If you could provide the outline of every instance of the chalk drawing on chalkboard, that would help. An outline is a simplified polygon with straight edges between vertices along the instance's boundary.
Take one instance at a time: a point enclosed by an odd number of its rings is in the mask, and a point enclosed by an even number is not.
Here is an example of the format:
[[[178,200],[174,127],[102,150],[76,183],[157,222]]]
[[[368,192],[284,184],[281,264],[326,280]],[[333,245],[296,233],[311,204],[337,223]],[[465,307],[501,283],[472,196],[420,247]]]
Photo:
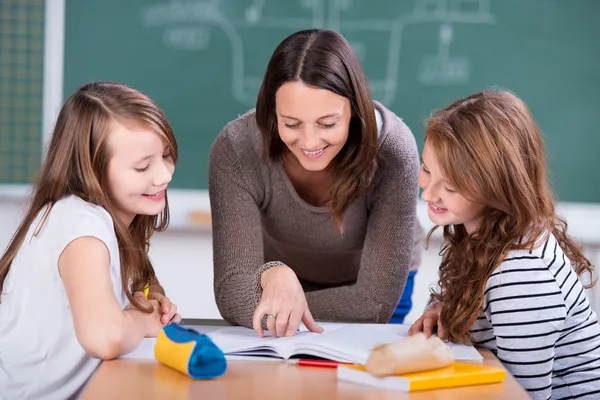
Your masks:
[[[351,9],[357,0],[296,0],[305,14],[291,17],[277,14],[268,7],[274,4],[281,5],[273,0],[250,0],[241,18],[230,15],[229,4],[224,4],[224,0],[170,0],[140,9],[142,26],[163,29],[162,39],[165,46],[182,51],[204,51],[211,46],[212,29],[219,29],[230,44],[231,82],[231,93],[236,100],[249,106],[254,105],[261,78],[262,71],[248,71],[248,40],[253,30],[293,31],[310,27],[326,27],[340,32],[346,36],[361,62],[368,58],[369,44],[360,40],[361,35],[378,34],[378,49],[387,49],[383,76],[369,76],[373,97],[385,104],[391,104],[395,100],[398,88],[403,36],[405,27],[421,23],[440,23],[437,53],[433,49],[420,60],[415,80],[423,86],[441,86],[467,84],[475,67],[467,55],[459,57],[451,54],[450,48],[455,39],[453,26],[457,24],[491,24],[496,22],[490,11],[490,0],[416,0],[413,11],[394,16],[388,19],[350,18],[343,13]]]
[[[469,23],[491,23],[495,21],[490,12],[490,0],[441,0],[419,0],[416,5],[414,16],[425,15],[432,13],[439,16],[442,23],[439,30],[439,40],[438,51],[436,55],[428,55],[422,58],[418,71],[417,81],[426,86],[438,86],[460,84],[467,84],[470,78],[472,64],[469,58],[450,55],[450,46],[453,40],[453,27],[451,22],[457,22],[456,17],[468,18]]]
[[[448,24],[443,24],[440,28],[439,50],[436,56],[425,56],[421,61],[418,72],[418,81],[424,85],[431,86],[459,84],[463,84],[468,83],[470,77],[471,61],[465,57],[452,57],[449,52],[450,44],[452,41],[452,25]]]

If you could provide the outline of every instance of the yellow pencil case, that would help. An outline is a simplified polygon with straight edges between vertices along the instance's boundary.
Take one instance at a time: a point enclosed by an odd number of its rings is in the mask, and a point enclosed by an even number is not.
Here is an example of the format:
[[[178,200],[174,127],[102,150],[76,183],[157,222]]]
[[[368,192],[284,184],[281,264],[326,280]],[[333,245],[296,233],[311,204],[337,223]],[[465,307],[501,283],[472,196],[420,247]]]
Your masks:
[[[185,374],[195,379],[208,379],[220,376],[226,371],[227,365],[225,357],[223,353],[219,347],[215,345],[209,337],[193,329],[183,327],[176,323],[172,323],[163,327],[158,336],[154,351],[154,355],[157,361]]]

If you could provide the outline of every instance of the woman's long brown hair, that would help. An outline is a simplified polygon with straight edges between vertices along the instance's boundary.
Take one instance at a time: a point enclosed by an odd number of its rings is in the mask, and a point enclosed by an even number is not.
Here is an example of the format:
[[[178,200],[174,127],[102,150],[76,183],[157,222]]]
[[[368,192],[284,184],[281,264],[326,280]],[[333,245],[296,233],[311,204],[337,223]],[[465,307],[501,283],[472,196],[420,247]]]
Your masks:
[[[502,261],[510,250],[531,248],[547,233],[554,235],[578,274],[592,273],[593,267],[578,245],[567,235],[567,223],[555,214],[555,201],[547,180],[547,170],[542,135],[525,103],[508,91],[484,91],[457,101],[445,109],[437,112],[429,119],[424,140],[434,151],[442,172],[451,185],[467,199],[486,206],[479,228],[469,235],[463,225],[445,226],[439,280],[439,291],[432,291],[433,299],[442,303],[441,322],[450,341],[469,343],[469,330],[483,309],[485,285],[492,272]]]
[[[349,99],[352,111],[348,140],[334,160],[335,169],[330,201],[335,227],[342,233],[344,214],[352,202],[366,191],[372,180],[377,167],[378,135],[374,107],[365,74],[350,44],[338,33],[325,29],[312,29],[297,32],[287,37],[275,50],[270,60],[258,95],[256,107],[256,120],[262,135],[262,146],[263,156],[274,161],[279,161],[287,150],[280,138],[277,129],[275,94],[284,83],[298,81],[310,86],[327,90]]]
[[[117,218],[115,206],[108,190],[107,166],[110,160],[110,150],[107,145],[108,129],[112,120],[133,123],[147,127],[162,136],[175,162],[177,161],[177,144],[171,127],[162,111],[150,98],[136,90],[121,84],[106,82],[98,82],[85,85],[68,98],[60,111],[42,168],[38,175],[30,203],[24,218],[0,260],[0,293],[15,257],[36,217],[44,209],[42,224],[54,203],[69,195],[75,195],[87,202],[101,206],[109,213],[112,218],[119,247],[123,288],[132,304],[142,311],[147,311],[133,298],[132,291],[140,290],[144,284],[153,280],[156,275],[148,256],[149,240],[154,232],[166,230],[169,222],[168,202],[160,216],[137,215],[128,227]],[[41,226],[35,229],[38,233]]]

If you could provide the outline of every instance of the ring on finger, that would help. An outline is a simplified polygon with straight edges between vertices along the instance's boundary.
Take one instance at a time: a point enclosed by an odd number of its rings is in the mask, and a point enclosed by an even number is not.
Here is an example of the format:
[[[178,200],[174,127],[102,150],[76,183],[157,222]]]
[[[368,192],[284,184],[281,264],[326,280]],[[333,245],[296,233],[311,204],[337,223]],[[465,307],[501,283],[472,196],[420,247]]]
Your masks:
[[[265,315],[267,316],[265,317],[270,318],[276,318],[277,316],[277,314],[275,313],[270,313]]]

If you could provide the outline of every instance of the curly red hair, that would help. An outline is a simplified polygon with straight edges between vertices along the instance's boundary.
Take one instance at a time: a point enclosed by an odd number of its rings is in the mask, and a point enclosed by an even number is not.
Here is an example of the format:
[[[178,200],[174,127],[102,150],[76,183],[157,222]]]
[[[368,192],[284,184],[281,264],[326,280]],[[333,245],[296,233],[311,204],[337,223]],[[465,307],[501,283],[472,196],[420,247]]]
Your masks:
[[[442,259],[439,274],[439,289],[432,291],[433,300],[442,303],[440,319],[451,342],[470,343],[469,330],[482,311],[486,280],[511,249],[531,249],[536,242],[547,233],[553,234],[578,274],[592,273],[593,267],[578,245],[567,235],[567,223],[556,214],[554,197],[548,183],[544,147],[541,133],[525,103],[509,91],[484,91],[457,101],[446,108],[433,114],[428,121],[425,140],[435,153],[442,172],[453,187],[467,199],[485,205],[485,212],[478,229],[469,235],[463,225],[444,226],[445,241],[441,251]]]

